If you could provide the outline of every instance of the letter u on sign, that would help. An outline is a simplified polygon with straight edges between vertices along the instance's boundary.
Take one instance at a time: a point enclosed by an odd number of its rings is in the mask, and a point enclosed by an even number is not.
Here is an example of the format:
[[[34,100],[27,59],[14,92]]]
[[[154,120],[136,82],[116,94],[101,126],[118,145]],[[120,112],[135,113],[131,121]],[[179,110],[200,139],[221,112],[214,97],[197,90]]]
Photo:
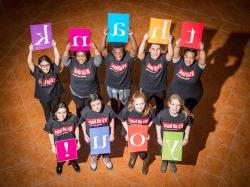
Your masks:
[[[190,48],[199,49],[200,43],[201,42],[204,25],[204,23],[187,22],[183,22],[182,24],[181,35],[181,46],[183,47]]]
[[[148,139],[147,141],[148,135],[148,126],[146,125],[129,125],[128,130],[128,146],[129,152],[136,152],[147,151],[148,149]]]
[[[90,51],[90,29],[86,28],[70,28],[69,31],[70,40],[71,48],[72,51]]]
[[[90,139],[90,143],[91,155],[101,154],[110,153],[110,149],[109,132],[109,127],[107,126],[103,127],[91,128],[89,129]]]
[[[39,50],[49,48],[53,47],[52,46],[52,34],[51,23],[44,23],[46,24],[42,24],[30,25],[31,37],[34,50]]]

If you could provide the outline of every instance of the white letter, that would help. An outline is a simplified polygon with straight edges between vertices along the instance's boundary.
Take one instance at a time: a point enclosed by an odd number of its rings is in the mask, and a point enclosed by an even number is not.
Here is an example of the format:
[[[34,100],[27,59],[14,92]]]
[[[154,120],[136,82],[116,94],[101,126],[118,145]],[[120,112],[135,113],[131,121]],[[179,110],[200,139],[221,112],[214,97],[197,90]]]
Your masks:
[[[77,39],[80,38],[81,38],[83,42],[82,46],[88,46],[86,42],[86,40],[88,36],[74,36],[73,39],[73,45],[71,46],[78,46],[77,43]]]
[[[136,133],[138,134],[134,134],[130,137],[130,141],[131,145],[136,146],[140,146],[144,144],[146,140],[144,136],[142,134]],[[135,144],[134,139],[136,135],[139,135],[141,138],[141,143],[137,145]]]
[[[166,21],[162,22],[164,23],[163,26],[162,30],[162,34],[161,39],[166,39],[167,38],[166,33],[167,26],[168,22]],[[159,27],[154,27],[153,30],[152,34],[152,38],[156,38],[156,34],[157,30]]]
[[[106,147],[106,139],[108,135],[104,135],[102,138],[103,142],[103,145],[100,147],[98,148],[101,148],[101,149]],[[94,139],[94,149],[97,149],[98,147],[97,142],[97,140],[99,136],[95,136]]]
[[[177,160],[177,159],[174,155],[175,152],[178,144],[180,141],[176,141],[178,140],[174,141],[173,147],[172,145],[172,148],[170,147],[169,142],[170,142],[172,141],[168,140],[166,142],[170,150],[171,156],[172,154],[173,159]]]
[[[119,24],[124,27],[125,25],[125,23],[115,23],[114,26],[114,33],[110,35],[112,36],[116,36],[116,35],[120,36],[124,36],[125,34],[125,30],[119,29],[118,26]],[[118,29],[121,33],[122,34],[118,34]]]
[[[43,40],[44,40],[46,41],[42,44],[48,44],[49,43],[48,38],[48,30],[47,29],[48,25],[44,25],[44,36],[42,36],[42,33],[36,33],[37,35],[41,37],[39,41],[38,41],[33,45],[40,45]]]
[[[190,31],[186,31],[189,32],[191,33],[190,40],[186,43],[193,43],[195,31],[192,27],[192,30]]]

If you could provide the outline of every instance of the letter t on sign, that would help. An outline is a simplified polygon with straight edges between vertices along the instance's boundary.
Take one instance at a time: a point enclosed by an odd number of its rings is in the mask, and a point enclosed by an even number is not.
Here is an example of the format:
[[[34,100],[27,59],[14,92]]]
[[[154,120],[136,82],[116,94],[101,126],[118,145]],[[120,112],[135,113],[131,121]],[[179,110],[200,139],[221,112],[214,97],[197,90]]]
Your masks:
[[[90,33],[91,33],[90,29],[86,28],[70,28],[69,31],[70,40],[71,48],[72,51],[90,51]]]

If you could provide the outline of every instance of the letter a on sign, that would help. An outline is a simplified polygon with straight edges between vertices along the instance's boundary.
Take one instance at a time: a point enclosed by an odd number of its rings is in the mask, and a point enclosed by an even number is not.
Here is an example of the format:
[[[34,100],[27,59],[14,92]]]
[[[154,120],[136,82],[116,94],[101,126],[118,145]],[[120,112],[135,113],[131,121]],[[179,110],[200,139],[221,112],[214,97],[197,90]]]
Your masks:
[[[168,36],[170,32],[170,28],[171,24],[172,21],[167,19],[163,19],[151,18],[150,22],[149,33],[149,38],[148,42],[150,43],[167,44],[168,42]]]
[[[70,28],[69,31],[70,40],[71,48],[72,51],[90,51],[90,29],[86,28]]]
[[[44,23],[46,24],[42,24],[30,25],[31,37],[34,50],[39,50],[49,48],[53,47],[52,46],[52,34],[51,23]]]
[[[182,159],[182,146],[183,136],[183,132],[169,132],[165,131],[163,137],[162,155],[162,160],[170,160],[181,161]]]
[[[182,24],[181,35],[181,46],[183,47],[190,48],[199,49],[200,43],[201,42],[204,25],[204,23],[187,22],[183,22]]]
[[[76,143],[76,139],[74,138],[72,139],[71,139],[59,141],[56,142],[57,158],[58,162],[68,161],[69,160],[73,160],[77,159],[77,154]]]
[[[128,41],[129,22],[129,14],[122,14],[112,13],[108,13],[108,33],[107,42],[116,42],[127,43]]]
[[[148,139],[147,141],[148,135],[148,126],[146,125],[129,125],[128,128],[128,146],[129,152],[136,152],[147,151],[148,149]]]
[[[91,128],[89,129],[90,137],[90,143],[91,155],[100,154],[110,153],[110,149],[109,132],[109,127],[107,126],[103,127]]]

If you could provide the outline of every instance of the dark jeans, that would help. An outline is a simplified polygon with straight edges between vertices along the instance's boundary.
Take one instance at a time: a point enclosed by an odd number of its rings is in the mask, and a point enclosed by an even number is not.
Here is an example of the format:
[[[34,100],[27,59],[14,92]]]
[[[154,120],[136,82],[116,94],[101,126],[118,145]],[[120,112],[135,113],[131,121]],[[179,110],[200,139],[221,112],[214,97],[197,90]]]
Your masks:
[[[39,100],[43,108],[44,114],[47,122],[49,120],[51,116],[52,108],[60,102],[60,97],[58,97],[52,100],[48,101]]]
[[[147,152],[134,152],[130,153],[131,157],[136,158],[139,154],[139,157],[143,160],[144,160],[149,157]]]
[[[78,161],[76,160],[71,160],[67,163],[72,164],[78,164]],[[58,165],[62,167],[65,163],[65,161],[61,162],[57,162],[57,166]]]
[[[72,99],[74,102],[76,106],[76,109],[77,117],[80,118],[80,114],[82,109],[87,105],[88,97],[84,98],[80,98],[72,94],[71,93]]]

